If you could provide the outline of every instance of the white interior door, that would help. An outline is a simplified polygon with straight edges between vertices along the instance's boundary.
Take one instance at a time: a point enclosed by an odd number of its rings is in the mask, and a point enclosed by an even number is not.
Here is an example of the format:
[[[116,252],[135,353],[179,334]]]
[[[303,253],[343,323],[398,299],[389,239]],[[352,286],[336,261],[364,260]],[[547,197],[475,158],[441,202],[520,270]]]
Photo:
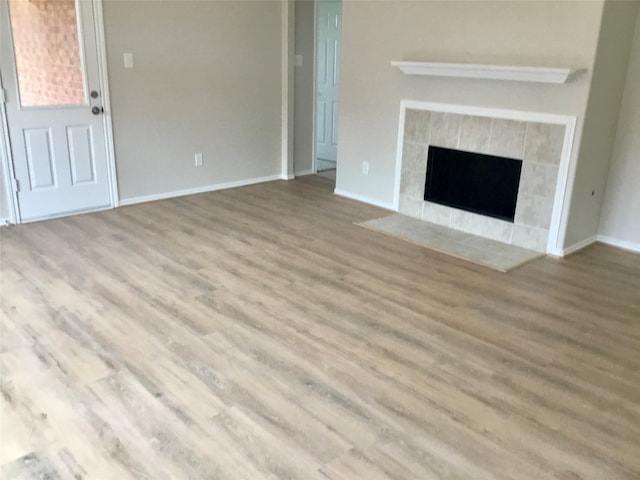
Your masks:
[[[335,162],[337,158],[337,126],[339,83],[339,71],[342,5],[340,1],[331,1],[319,0],[317,8],[317,64],[316,77],[317,81],[316,132],[316,158]]]
[[[0,65],[6,96],[6,107],[11,150],[17,184],[20,221],[26,221],[112,206],[109,174],[104,131],[93,5],[92,0],[9,0],[0,2]]]

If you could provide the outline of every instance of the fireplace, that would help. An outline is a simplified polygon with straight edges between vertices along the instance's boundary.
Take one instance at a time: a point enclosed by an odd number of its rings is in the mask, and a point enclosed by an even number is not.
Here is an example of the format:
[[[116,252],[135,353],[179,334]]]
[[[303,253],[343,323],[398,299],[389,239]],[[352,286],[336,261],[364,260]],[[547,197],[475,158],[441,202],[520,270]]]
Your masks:
[[[515,214],[517,197],[522,165],[522,160],[440,147],[429,145],[428,152],[424,200],[430,202],[500,219],[513,223]]]
[[[571,145],[575,127],[575,117],[538,113],[403,100],[401,106],[395,198],[394,205],[400,213],[475,235],[542,252],[556,252],[562,225],[562,209],[567,190],[571,159]],[[510,185],[506,191],[498,192],[506,184]],[[440,154],[447,155],[439,160]]]

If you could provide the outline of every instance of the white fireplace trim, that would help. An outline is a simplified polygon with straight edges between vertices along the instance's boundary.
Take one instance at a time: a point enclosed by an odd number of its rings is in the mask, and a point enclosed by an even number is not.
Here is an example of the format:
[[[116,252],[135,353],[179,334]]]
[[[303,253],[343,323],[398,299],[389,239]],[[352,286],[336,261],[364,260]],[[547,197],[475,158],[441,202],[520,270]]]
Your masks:
[[[406,109],[422,110],[520,121],[565,125],[565,133],[559,167],[546,252],[556,256],[564,256],[563,244],[567,223],[567,216],[565,210],[565,205],[571,197],[575,175],[576,163],[572,158],[572,151],[576,125],[576,117],[574,116],[537,112],[492,108],[464,105],[427,102],[402,99],[400,107],[400,115],[396,156],[396,163],[393,208],[395,212],[399,210],[405,118]]]

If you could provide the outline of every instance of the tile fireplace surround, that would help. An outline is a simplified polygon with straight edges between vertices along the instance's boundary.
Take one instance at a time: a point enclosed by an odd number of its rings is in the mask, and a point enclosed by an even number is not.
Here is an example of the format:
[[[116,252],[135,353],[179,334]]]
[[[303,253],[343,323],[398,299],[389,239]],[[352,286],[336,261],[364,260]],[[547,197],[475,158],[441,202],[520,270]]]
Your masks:
[[[553,219],[560,215],[558,211],[554,217],[554,207],[560,210],[566,182],[572,134],[574,117],[557,117],[565,122],[546,122],[544,115],[528,115],[523,112],[515,112],[514,118],[506,118],[510,111],[500,111],[500,116],[491,116],[491,109],[470,109],[471,113],[457,113],[448,109],[421,108],[415,104],[404,105],[402,110],[399,152],[401,163],[397,194],[397,208],[400,213],[454,229],[541,252],[547,252]],[[514,223],[424,201],[425,178],[429,145],[451,148],[523,160]]]

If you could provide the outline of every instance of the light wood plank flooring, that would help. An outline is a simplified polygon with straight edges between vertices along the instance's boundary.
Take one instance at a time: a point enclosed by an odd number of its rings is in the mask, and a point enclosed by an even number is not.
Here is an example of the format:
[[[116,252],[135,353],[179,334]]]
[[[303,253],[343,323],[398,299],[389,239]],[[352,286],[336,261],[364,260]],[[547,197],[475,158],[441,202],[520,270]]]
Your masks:
[[[505,275],[352,225],[385,214],[383,210],[332,195],[328,178],[308,177],[150,203],[1,230],[2,281],[0,478],[5,479],[233,479],[366,479],[640,479],[640,256],[597,244],[564,260],[540,259]]]

